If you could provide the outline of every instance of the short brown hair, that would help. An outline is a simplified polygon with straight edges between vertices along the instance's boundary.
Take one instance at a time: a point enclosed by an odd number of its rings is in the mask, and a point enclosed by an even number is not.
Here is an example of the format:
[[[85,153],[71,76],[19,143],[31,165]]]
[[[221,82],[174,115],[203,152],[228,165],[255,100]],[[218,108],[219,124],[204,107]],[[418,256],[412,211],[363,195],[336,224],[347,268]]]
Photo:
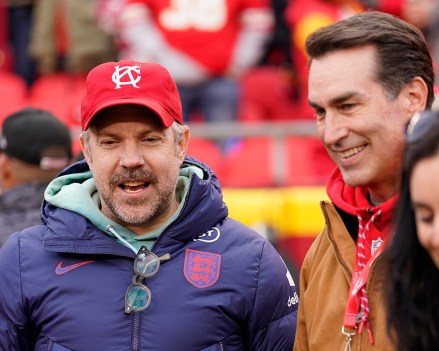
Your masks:
[[[427,108],[430,108],[434,100],[434,76],[433,65],[429,47],[421,31],[414,26],[398,18],[388,14],[376,11],[368,11],[350,17],[319,29],[309,35],[306,41],[306,49],[310,65],[314,58],[320,58],[332,51],[346,49],[368,45],[372,45],[376,48],[377,64],[375,75],[377,80],[389,94],[391,99],[396,98],[404,86],[416,77],[422,78],[428,87]]]

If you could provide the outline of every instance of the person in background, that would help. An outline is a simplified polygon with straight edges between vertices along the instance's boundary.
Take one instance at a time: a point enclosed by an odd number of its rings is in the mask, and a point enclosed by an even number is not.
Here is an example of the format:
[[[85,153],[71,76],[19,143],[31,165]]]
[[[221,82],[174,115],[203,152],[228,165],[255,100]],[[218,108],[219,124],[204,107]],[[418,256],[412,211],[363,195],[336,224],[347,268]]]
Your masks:
[[[184,122],[195,121],[196,117],[208,122],[234,121],[238,119],[239,109],[240,87],[239,80],[242,75],[261,60],[269,44],[273,29],[274,17],[269,0],[217,0],[213,1],[125,0],[117,14],[116,35],[120,44],[120,58],[159,63],[167,68],[176,82],[181,96]],[[115,0],[103,0],[109,7],[114,6]],[[105,5],[100,8],[105,18],[105,22],[109,22],[105,16]]]
[[[428,111],[421,115],[420,119],[415,118],[408,128],[407,143],[402,184],[395,222],[396,228],[394,235],[382,254],[385,271],[384,302],[387,309],[387,322],[390,334],[395,344],[395,350],[402,351],[418,350],[423,351],[439,349],[439,302],[437,298],[437,294],[439,287],[439,226],[439,192],[439,113]]]
[[[374,10],[387,13],[399,17],[401,17],[403,11],[404,3],[414,0],[360,0],[364,7],[368,10]],[[423,1],[425,0],[420,0]]]
[[[310,68],[308,97],[310,106],[314,109],[318,135],[337,167],[327,183],[327,193],[330,200],[320,203],[327,224],[306,253],[300,275],[300,300],[295,351],[314,350],[375,350],[384,351],[393,349],[386,331],[386,314],[381,292],[384,276],[380,264],[380,252],[391,234],[393,214],[399,191],[403,162],[406,126],[412,117],[432,105],[434,98],[434,78],[432,60],[427,43],[419,29],[396,17],[385,13],[370,11],[355,15],[315,31],[307,38],[306,45]]]
[[[2,19],[0,26],[6,25],[8,46],[6,52],[7,56],[6,66],[24,80],[28,88],[32,85],[36,77],[36,68],[35,63],[29,52],[29,48],[33,23],[33,12],[36,0],[1,0],[0,3],[4,3],[6,8],[6,17]]]
[[[439,52],[439,2],[436,0],[360,0],[366,9],[373,9],[391,14],[397,16],[419,28],[423,33],[430,47],[430,49],[434,61],[435,77],[435,84],[439,85],[437,70],[438,70]]]
[[[418,27],[423,33],[428,41],[434,62],[436,77],[435,84],[439,87],[439,76],[437,73],[439,69],[439,1],[435,0],[404,0],[401,13],[401,17],[408,22]]]
[[[81,144],[85,159],[70,166],[48,185],[42,210],[43,224],[12,235],[0,251],[0,349],[17,350],[55,350],[112,351],[130,349],[191,351],[195,350],[268,351],[291,351],[294,342],[298,301],[294,282],[285,264],[273,246],[256,232],[229,217],[217,178],[208,166],[190,157],[185,157],[189,139],[189,127],[183,124],[181,104],[177,88],[168,71],[162,65],[124,60],[101,64],[89,72],[81,110]]]
[[[291,57],[290,38],[290,29],[285,20],[284,14],[289,2],[288,0],[270,0],[271,10],[272,8],[274,22],[273,27],[272,34],[265,48],[264,53],[259,61],[256,68],[263,65],[282,67],[285,69],[292,70],[293,61]]]
[[[48,111],[30,108],[26,108],[9,115],[4,121],[0,138],[0,247],[5,242],[9,235],[16,231],[41,223],[40,213],[45,189],[48,184],[61,170],[69,165],[72,157],[72,144],[69,130],[64,124]]]
[[[94,14],[98,5],[98,0],[39,0],[34,3],[30,43],[28,49],[36,64],[36,68],[38,76],[53,74],[59,72],[66,72],[73,75],[85,76],[91,68],[101,63],[115,59],[117,54],[112,37],[100,28]]]

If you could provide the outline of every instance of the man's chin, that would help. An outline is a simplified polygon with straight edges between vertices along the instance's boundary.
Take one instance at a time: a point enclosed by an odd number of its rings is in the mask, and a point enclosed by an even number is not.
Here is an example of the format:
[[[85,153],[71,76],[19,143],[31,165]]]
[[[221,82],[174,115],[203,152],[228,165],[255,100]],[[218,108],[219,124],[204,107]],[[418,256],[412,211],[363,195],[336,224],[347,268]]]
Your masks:
[[[140,225],[148,222],[151,221],[152,217],[154,217],[150,214],[145,214],[145,209],[141,209],[143,210],[137,214],[136,211],[130,210],[132,211],[118,211],[115,215],[115,216],[120,224],[124,226]]]
[[[364,181],[364,175],[360,174],[351,170],[350,171],[341,169],[341,172],[343,180],[345,184],[351,187],[359,187],[366,186],[367,182]]]

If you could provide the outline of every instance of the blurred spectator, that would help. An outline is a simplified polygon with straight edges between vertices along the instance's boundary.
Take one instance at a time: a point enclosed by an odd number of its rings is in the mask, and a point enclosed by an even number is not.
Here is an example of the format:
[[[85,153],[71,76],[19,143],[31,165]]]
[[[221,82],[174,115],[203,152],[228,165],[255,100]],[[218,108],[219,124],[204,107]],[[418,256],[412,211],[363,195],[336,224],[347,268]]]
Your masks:
[[[434,17],[434,13],[439,3],[435,0],[406,0],[402,2],[401,17],[410,23],[422,30],[427,30],[431,26],[431,22]]]
[[[0,140],[0,187],[2,192],[0,196],[0,247],[9,235],[18,230],[40,223],[40,208],[42,203],[44,191],[48,183],[55,177],[57,173],[69,164],[72,158],[71,139],[68,128],[55,117],[47,111],[30,108],[26,108],[16,112],[5,119]]]
[[[38,0],[34,6],[34,15],[30,51],[37,64],[37,70],[39,74],[48,74],[60,71],[72,73],[86,74],[89,70],[102,62],[115,59],[116,53],[112,38],[99,27],[95,17],[95,13],[98,0]]]
[[[438,68],[439,54],[439,1],[435,0],[404,0],[401,11],[401,15],[405,20],[419,28],[424,34],[430,46],[435,63],[435,69],[436,85],[439,85],[439,72]]]
[[[414,25],[422,31],[430,46],[433,58],[435,62],[435,74],[436,80],[435,84],[439,85],[438,65],[439,57],[439,0],[360,0],[366,9],[372,9],[392,14],[397,16]]]
[[[372,9],[391,14],[397,16],[401,17],[402,9],[403,5],[407,0],[365,0],[361,0],[361,2],[365,8],[366,9]],[[414,1],[412,0],[408,0],[409,1]]]
[[[7,11],[6,0],[0,0],[0,102],[0,126],[5,116],[15,111],[22,106],[27,96],[27,86],[25,81],[13,71],[12,65],[11,52],[9,42],[9,34],[7,16]]]
[[[4,69],[5,67],[7,51],[8,50],[7,45],[8,41],[7,37],[8,33],[7,28],[7,15],[5,3],[5,0],[0,0],[0,69]]]
[[[35,68],[35,64],[29,53],[30,38],[32,25],[32,20],[34,4],[34,0],[1,0],[5,2],[7,9],[5,20],[7,24],[6,28],[7,32],[8,46],[8,52],[11,56],[10,60],[11,70],[23,78],[28,86],[32,84],[36,75]]]
[[[298,92],[296,85],[296,78],[294,65],[291,57],[290,36],[291,38],[290,29],[285,19],[285,11],[288,4],[288,0],[271,0],[271,4],[275,18],[273,34],[259,63],[247,71],[240,80],[241,90],[239,119],[246,122],[269,121],[283,121],[301,118],[296,108]]]
[[[313,118],[314,114],[313,110],[308,106],[308,91],[307,87],[308,75],[308,70],[306,65],[307,57],[305,51],[305,41],[307,36],[312,32],[319,28],[348,17],[356,13],[362,12],[364,9],[359,1],[353,0],[290,0],[289,4],[285,13],[286,19],[290,26],[291,32],[291,42],[292,58],[294,63],[297,76],[297,86],[299,90],[298,94],[300,115],[304,118]]]
[[[187,122],[194,116],[201,116],[207,121],[215,121],[236,120],[238,113],[239,91],[239,79],[243,73],[260,61],[271,34],[273,18],[269,0],[223,0],[190,2],[181,0],[174,1],[164,0],[126,0],[116,28],[117,35],[121,45],[120,57],[143,61],[160,63],[168,69],[177,83],[183,106],[183,118]],[[107,19],[106,10],[113,10],[118,1],[104,0],[100,15]]]
[[[264,65],[286,66],[287,68],[291,68],[292,63],[290,41],[291,31],[285,19],[285,12],[288,5],[288,0],[272,0],[270,1],[274,17],[274,25],[273,34],[270,39],[260,63]]]

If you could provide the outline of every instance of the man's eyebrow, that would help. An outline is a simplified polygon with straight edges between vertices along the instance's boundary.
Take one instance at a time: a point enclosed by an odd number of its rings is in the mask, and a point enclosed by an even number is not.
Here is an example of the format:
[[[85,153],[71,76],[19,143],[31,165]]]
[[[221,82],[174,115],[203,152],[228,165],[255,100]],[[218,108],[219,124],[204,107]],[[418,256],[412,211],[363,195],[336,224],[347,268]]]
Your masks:
[[[352,98],[359,96],[360,94],[356,92],[346,92],[345,94],[338,96],[329,100],[329,106],[334,106],[344,102]],[[316,109],[321,107],[320,105],[310,100],[308,100],[308,104],[313,108]]]
[[[104,128],[105,129],[96,129],[94,134],[95,134],[96,137],[115,137],[118,135],[115,132],[109,131]]]
[[[359,95],[358,93],[354,92],[348,92],[340,96],[334,98],[329,101],[329,102],[331,106],[336,105],[337,105]]]
[[[311,107],[314,109],[316,109],[320,108],[320,105],[316,104],[318,103],[315,103],[308,99],[308,103],[310,106]]]

